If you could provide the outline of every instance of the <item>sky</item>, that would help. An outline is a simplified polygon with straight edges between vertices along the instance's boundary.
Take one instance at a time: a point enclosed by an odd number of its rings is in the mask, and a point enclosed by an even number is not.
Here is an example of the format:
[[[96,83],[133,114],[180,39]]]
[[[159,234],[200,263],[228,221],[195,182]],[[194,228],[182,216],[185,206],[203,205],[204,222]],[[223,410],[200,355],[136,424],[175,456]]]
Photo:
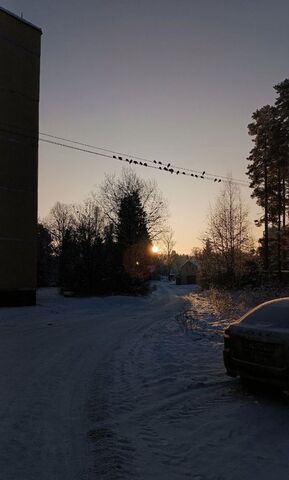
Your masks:
[[[289,76],[289,2],[285,0],[101,0],[49,0],[2,0],[1,6],[42,28],[41,84],[40,99],[40,131],[78,141],[176,164],[188,168],[244,179],[251,140],[247,133],[247,126],[255,109],[274,102],[275,96],[274,86]],[[106,173],[120,175],[123,163],[46,144],[39,143],[39,217],[45,217],[56,201],[68,203],[80,202],[100,185]],[[199,246],[206,227],[208,213],[222,187],[209,181],[177,176],[135,166],[137,174],[143,179],[154,178],[169,203],[170,224],[175,233],[177,252],[189,254],[193,247]],[[258,210],[247,187],[242,187],[242,195],[250,210],[252,220],[258,216]]]

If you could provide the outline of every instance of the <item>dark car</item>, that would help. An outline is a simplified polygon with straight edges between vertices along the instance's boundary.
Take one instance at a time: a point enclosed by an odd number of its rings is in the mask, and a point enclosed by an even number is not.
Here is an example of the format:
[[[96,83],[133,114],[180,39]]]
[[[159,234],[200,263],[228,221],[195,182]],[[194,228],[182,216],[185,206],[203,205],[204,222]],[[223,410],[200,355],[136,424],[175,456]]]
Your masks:
[[[224,362],[228,375],[272,384],[282,388],[289,388],[289,297],[271,301],[262,304],[250,311],[240,319],[238,323],[232,325],[224,331]]]

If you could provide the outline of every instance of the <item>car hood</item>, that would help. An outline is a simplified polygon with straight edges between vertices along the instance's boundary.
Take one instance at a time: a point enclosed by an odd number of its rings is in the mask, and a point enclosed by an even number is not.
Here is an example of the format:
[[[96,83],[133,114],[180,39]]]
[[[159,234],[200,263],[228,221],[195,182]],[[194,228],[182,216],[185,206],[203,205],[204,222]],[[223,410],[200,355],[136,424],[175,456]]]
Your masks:
[[[280,330],[289,332],[289,297],[283,298],[266,302],[256,307],[250,311],[241,318],[239,323],[235,324],[233,327],[249,329],[253,328],[257,330],[271,330],[280,331]]]

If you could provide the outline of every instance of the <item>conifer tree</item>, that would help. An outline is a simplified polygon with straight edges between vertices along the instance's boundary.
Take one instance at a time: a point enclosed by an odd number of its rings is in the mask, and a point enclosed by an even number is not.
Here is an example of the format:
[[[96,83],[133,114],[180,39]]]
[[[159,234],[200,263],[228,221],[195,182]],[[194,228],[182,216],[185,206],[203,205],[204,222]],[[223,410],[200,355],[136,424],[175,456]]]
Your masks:
[[[263,263],[265,271],[272,270],[277,270],[280,277],[282,268],[286,266],[286,248],[285,248],[287,232],[286,225],[286,212],[288,208],[288,154],[286,124],[286,114],[282,120],[279,108],[267,105],[256,111],[252,114],[253,122],[248,125],[249,134],[253,137],[254,146],[248,158],[249,162],[247,173],[251,181],[250,186],[253,190],[252,196],[263,209],[263,215],[255,222],[259,225],[264,224],[264,234],[261,242],[264,262]]]
[[[281,123],[283,131],[283,147],[284,151],[283,162],[282,192],[283,202],[283,209],[282,220],[283,228],[285,229],[288,223],[289,211],[289,79],[285,79],[285,80],[274,87],[278,95],[275,103],[277,111],[278,118]]]
[[[118,223],[116,232],[117,244],[121,260],[122,268],[121,283],[122,287],[132,291],[135,287],[140,288],[144,287],[148,278],[149,272],[148,268],[150,255],[149,253],[150,241],[147,225],[146,213],[142,205],[138,191],[134,191],[122,198],[118,213]]]

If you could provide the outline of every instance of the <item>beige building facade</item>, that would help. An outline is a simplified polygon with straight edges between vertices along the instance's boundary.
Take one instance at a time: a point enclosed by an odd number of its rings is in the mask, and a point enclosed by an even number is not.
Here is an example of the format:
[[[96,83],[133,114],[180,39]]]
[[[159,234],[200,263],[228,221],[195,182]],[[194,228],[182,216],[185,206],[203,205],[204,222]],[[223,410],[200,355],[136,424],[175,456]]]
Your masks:
[[[0,8],[0,129],[0,306],[21,305],[31,305],[35,303],[37,268],[36,262],[37,218],[38,155],[39,96],[40,52],[41,30],[37,27],[5,10]]]

